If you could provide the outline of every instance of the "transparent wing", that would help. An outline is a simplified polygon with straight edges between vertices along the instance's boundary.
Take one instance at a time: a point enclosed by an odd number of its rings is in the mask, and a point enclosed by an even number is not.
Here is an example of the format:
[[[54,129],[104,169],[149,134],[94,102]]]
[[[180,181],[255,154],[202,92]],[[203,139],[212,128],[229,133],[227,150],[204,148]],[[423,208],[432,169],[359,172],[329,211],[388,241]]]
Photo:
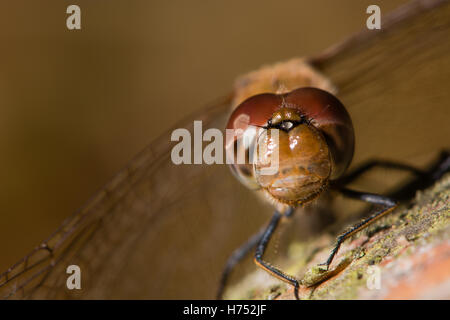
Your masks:
[[[0,277],[0,295],[6,298],[33,298],[37,299],[74,298],[213,298],[222,265],[229,254],[241,239],[227,240],[232,238],[232,230],[241,225],[249,232],[253,231],[250,222],[252,211],[247,207],[258,207],[251,195],[232,178],[225,165],[174,165],[170,158],[171,144],[169,131],[154,142],[120,173],[82,209],[69,219],[46,241]],[[209,128],[224,128],[230,108],[227,101],[192,116],[179,126],[192,131],[193,120],[203,120],[203,130]],[[66,268],[70,265],[77,265],[82,269],[82,291],[66,289]],[[245,217],[240,216],[243,211],[247,212]],[[229,190],[237,190],[235,194]]]

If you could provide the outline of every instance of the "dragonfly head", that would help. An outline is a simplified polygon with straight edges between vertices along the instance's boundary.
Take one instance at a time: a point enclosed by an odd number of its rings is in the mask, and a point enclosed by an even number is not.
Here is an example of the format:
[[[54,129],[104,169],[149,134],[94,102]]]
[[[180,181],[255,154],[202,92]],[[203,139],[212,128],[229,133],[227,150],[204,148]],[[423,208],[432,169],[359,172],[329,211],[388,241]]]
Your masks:
[[[226,145],[227,157],[243,155],[249,163],[239,163],[233,162],[230,166],[236,177],[247,186],[253,189],[262,189],[273,202],[295,206],[310,201],[320,194],[326,187],[329,181],[340,177],[351,162],[354,148],[354,134],[352,122],[342,103],[330,93],[316,88],[305,87],[283,94],[261,94],[248,98],[235,109],[228,122],[227,129],[240,129],[241,134],[236,134],[236,138]],[[244,140],[248,143],[240,143]]]

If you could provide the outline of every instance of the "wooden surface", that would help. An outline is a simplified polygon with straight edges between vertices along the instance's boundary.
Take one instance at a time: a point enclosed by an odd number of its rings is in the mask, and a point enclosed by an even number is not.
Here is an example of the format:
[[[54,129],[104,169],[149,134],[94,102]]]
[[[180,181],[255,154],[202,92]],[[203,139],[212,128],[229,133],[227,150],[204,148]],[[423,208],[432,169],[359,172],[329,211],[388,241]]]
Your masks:
[[[299,292],[300,299],[450,299],[450,173],[433,186],[417,194],[415,199],[402,205],[392,213],[344,243],[327,272],[317,266],[326,260],[336,236],[332,233],[326,233],[307,241],[290,243],[288,256],[282,263],[283,269],[294,275],[300,280],[301,286]],[[249,274],[227,291],[227,298],[236,299],[294,299],[293,287],[271,278],[260,269]]]

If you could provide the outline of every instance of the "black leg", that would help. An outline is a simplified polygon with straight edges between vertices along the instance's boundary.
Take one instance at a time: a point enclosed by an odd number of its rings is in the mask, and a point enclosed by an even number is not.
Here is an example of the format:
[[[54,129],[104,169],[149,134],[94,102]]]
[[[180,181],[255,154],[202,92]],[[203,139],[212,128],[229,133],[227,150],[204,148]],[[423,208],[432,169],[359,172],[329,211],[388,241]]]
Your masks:
[[[400,201],[405,200],[411,199],[415,195],[417,190],[422,190],[427,188],[431,186],[438,180],[447,172],[450,171],[450,151],[443,151],[437,159],[430,164],[424,175],[418,176],[411,180],[400,188],[392,192],[388,195]]]
[[[279,279],[288,283],[294,286],[294,293],[297,300],[299,300],[298,292],[299,286],[299,282],[295,278],[291,276],[286,274],[280,270],[276,268],[269,263],[263,260],[263,256],[267,247],[269,241],[273,233],[278,225],[282,215],[276,210],[269,224],[263,234],[258,245],[257,246],[254,259],[256,264],[271,274]]]
[[[339,179],[338,184],[343,186],[350,183],[367,171],[375,167],[379,167],[398,170],[408,171],[418,176],[425,176],[426,172],[411,166],[393,161],[374,159],[363,163],[344,176],[343,178]]]
[[[245,258],[252,249],[256,247],[263,235],[265,231],[265,227],[264,227],[250,238],[241,246],[233,252],[227,261],[221,277],[218,290],[216,295],[217,299],[222,299],[223,293],[227,283],[230,274],[235,266]]]
[[[379,209],[368,217],[359,222],[337,237],[337,241],[330,255],[325,263],[321,264],[327,269],[333,260],[341,245],[345,240],[357,232],[365,228],[378,219],[392,211],[397,205],[396,201],[390,198],[383,196],[375,194],[368,193],[356,191],[344,188],[339,190],[346,196],[381,206],[381,209]]]

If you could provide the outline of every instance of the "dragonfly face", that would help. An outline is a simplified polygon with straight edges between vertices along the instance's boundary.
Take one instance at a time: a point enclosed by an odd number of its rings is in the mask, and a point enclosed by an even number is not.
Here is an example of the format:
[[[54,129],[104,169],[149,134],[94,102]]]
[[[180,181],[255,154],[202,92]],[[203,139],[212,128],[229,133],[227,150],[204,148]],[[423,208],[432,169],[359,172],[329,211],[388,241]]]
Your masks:
[[[318,196],[330,180],[340,177],[351,162],[354,148],[354,131],[350,117],[341,102],[330,93],[316,88],[306,87],[283,94],[261,94],[247,99],[235,109],[228,122],[227,129],[241,129],[241,134],[236,136],[235,140],[227,146],[228,157],[232,158],[235,151],[239,154],[245,153],[245,159],[252,160],[252,167],[247,163],[242,164],[235,162],[231,165],[232,172],[247,186],[262,189],[267,197],[274,202],[289,205],[296,205],[308,202]],[[268,173],[263,170],[269,166],[274,168],[273,172]],[[253,143],[243,143],[243,139],[247,139]]]

